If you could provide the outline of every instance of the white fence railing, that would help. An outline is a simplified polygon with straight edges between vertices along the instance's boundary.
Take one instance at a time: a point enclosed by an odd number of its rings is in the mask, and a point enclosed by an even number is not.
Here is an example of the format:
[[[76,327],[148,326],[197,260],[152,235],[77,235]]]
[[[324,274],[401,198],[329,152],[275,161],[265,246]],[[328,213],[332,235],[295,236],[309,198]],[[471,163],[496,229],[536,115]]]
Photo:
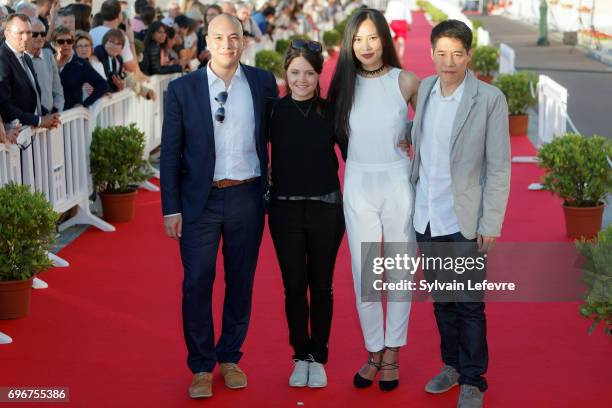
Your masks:
[[[504,43],[500,43],[500,55],[499,74],[510,74],[515,72],[515,53],[514,49]]]
[[[566,132],[566,125],[568,120],[567,109],[567,104],[568,94],[567,89],[545,75],[539,75],[538,84],[538,147],[540,147],[545,143],[551,142],[554,137],[562,135]]]
[[[92,225],[104,231],[115,231],[114,227],[92,214],[89,205],[89,196],[93,191],[89,162],[89,148],[91,144],[92,131],[95,126],[105,127],[135,123],[145,135],[145,153],[146,157],[161,144],[161,133],[165,92],[170,81],[180,75],[153,76],[146,85],[155,91],[157,97],[155,101],[145,100],[130,90],[125,90],[100,99],[91,109],[79,107],[61,113],[61,126],[53,130],[26,128],[19,134],[18,143],[23,146],[0,144],[0,185],[15,182],[30,185],[32,189],[44,193],[56,212],[64,212],[76,206],[77,214],[59,226],[60,232],[75,224]],[[149,189],[154,187],[151,183]]]
[[[10,182],[21,184],[22,180],[20,153],[17,145],[0,144],[0,185],[8,184]]]
[[[477,45],[480,46],[486,46],[490,45],[490,33],[486,30],[481,27],[478,27],[477,32]]]

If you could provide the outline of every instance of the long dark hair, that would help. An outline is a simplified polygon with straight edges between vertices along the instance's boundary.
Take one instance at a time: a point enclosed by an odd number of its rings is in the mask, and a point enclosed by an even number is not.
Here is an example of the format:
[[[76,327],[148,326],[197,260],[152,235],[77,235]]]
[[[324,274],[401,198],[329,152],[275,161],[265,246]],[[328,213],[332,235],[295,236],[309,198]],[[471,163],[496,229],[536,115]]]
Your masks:
[[[382,62],[386,66],[401,68],[386,19],[379,11],[372,9],[361,9],[352,16],[348,22],[345,29],[339,57],[328,93],[328,100],[335,106],[334,128],[338,139],[345,142],[349,140],[350,128],[349,119],[354,99],[358,68],[362,65],[355,55],[353,49],[353,39],[361,24],[368,19],[372,21],[376,27],[378,35],[382,42],[383,47],[382,54]]]
[[[324,59],[321,52],[315,52],[303,47],[298,49],[296,49],[290,46],[286,52],[283,65],[284,67],[284,77],[286,85],[286,92],[287,96],[291,97],[291,90],[288,83],[287,72],[289,66],[293,60],[299,57],[303,57],[313,68],[317,74],[321,75],[323,69]],[[324,115],[323,101],[321,97],[320,84],[318,81],[315,91],[314,100],[317,113],[321,115]]]
[[[167,33],[167,26],[160,21],[155,21],[148,27],[146,37],[145,35],[144,44],[144,49],[147,49],[151,43],[151,42],[155,43],[154,39],[153,41],[153,36],[160,28],[164,28],[164,31]],[[166,40],[163,44],[159,44],[159,48],[164,48],[168,38],[166,34]]]

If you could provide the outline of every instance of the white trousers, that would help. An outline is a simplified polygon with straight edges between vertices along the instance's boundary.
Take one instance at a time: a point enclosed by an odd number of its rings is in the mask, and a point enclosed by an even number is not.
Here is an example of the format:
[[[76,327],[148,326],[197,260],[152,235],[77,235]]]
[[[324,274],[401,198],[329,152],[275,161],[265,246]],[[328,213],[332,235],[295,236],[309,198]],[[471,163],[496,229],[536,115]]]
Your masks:
[[[415,235],[412,220],[414,194],[410,181],[410,160],[406,160],[379,165],[355,163],[349,160],[346,164],[344,187],[344,210],[347,233],[351,257],[357,308],[366,348],[370,352],[380,351],[385,347],[398,347],[406,344],[408,323],[411,306],[410,300],[398,301],[386,301],[386,323],[383,314],[383,306],[381,301],[362,301],[362,273],[372,273],[372,268],[366,269],[362,268],[361,246],[363,242],[415,242]],[[411,279],[413,275],[397,271],[391,272],[385,271],[385,281]],[[380,253],[382,247],[378,243],[376,249]]]

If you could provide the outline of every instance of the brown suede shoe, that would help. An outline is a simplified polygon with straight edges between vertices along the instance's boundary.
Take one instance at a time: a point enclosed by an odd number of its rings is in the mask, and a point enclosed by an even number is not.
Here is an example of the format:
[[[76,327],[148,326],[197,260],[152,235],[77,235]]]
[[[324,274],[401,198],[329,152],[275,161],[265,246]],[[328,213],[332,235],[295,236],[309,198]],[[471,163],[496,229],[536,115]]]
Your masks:
[[[208,372],[202,372],[194,374],[191,386],[189,388],[189,396],[192,398],[207,398],[212,396],[212,382],[213,378],[212,373]]]
[[[225,382],[226,386],[231,389],[236,389],[245,388],[247,385],[247,377],[245,373],[239,368],[237,364],[233,363],[220,363],[220,370]]]

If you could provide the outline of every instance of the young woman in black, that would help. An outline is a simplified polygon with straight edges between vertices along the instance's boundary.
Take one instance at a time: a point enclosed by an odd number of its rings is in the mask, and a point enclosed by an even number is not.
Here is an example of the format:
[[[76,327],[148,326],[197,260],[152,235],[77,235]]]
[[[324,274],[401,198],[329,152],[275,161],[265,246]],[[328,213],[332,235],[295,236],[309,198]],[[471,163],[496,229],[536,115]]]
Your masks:
[[[336,141],[333,129],[333,115],[328,104],[320,95],[319,79],[323,66],[322,46],[316,42],[294,39],[286,54],[284,63],[287,95],[276,103],[270,115],[271,171],[271,202],[269,214],[269,226],[280,266],[285,290],[285,309],[289,328],[290,342],[294,350],[295,367],[289,381],[289,386],[318,388],[327,386],[327,379],[323,365],[327,362],[333,304],[332,279],[337,253],[345,228],[335,147]],[[310,290],[310,305],[307,299]]]

